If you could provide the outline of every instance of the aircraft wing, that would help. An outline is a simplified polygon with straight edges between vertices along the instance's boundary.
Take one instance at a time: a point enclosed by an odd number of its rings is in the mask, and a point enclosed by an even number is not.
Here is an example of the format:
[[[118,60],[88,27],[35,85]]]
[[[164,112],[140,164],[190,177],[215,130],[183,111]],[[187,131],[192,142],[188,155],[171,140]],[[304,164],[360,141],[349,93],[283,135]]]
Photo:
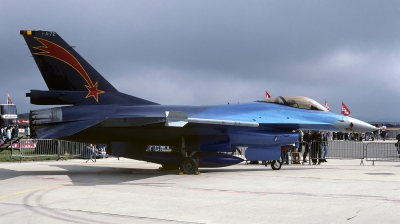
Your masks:
[[[242,126],[249,127],[256,127],[260,126],[258,122],[250,122],[235,120],[212,119],[198,118],[188,117],[183,111],[166,111],[166,121],[165,126],[180,127],[182,127],[188,123],[212,124],[217,125]]]

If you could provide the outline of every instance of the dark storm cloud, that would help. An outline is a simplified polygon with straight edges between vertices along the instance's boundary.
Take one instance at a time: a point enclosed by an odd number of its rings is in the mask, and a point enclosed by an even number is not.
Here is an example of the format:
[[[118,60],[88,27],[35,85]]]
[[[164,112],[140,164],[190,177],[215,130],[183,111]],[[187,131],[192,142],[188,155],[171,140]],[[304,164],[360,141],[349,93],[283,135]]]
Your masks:
[[[34,108],[23,94],[31,89],[47,89],[18,31],[22,29],[38,29],[55,30],[116,87],[121,91],[164,104],[209,104],[250,101],[262,98],[265,89],[275,96],[293,94],[306,95],[322,103],[326,98],[334,112],[339,112],[341,101],[346,103],[355,117],[373,118],[377,117],[390,118],[400,106],[396,99],[399,92],[397,86],[400,67],[398,62],[400,50],[400,9],[398,1],[160,1],[65,1],[61,2],[45,1],[4,1],[0,9],[2,34],[1,59],[2,77],[9,76],[18,81],[18,85],[3,85],[1,94],[11,93],[21,112]]]

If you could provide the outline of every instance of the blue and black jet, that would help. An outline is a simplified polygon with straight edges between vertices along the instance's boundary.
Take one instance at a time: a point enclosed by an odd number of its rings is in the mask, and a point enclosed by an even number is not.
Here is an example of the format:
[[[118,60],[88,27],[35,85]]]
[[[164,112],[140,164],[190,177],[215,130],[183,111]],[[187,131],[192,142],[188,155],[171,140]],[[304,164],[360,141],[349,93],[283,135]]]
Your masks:
[[[280,157],[281,149],[298,141],[298,133],[293,130],[320,130],[342,132],[366,132],[377,130],[374,126],[356,119],[331,112],[314,100],[301,96],[282,96],[245,103],[205,106],[161,105],[157,103],[122,93],[115,88],[54,31],[21,30],[20,33],[24,38],[47,85],[49,90],[31,90],[27,95],[33,105],[73,105],[30,111],[31,134],[40,138],[59,139],[100,144],[107,144],[107,153],[116,156],[158,163],[166,169],[180,169],[185,173],[196,173],[199,167],[221,167],[236,164],[244,160],[228,154],[240,146],[248,147],[245,153],[246,160],[263,160],[272,161],[272,169],[281,168]],[[149,145],[158,145],[169,146],[174,149],[172,152],[158,153],[146,151]]]

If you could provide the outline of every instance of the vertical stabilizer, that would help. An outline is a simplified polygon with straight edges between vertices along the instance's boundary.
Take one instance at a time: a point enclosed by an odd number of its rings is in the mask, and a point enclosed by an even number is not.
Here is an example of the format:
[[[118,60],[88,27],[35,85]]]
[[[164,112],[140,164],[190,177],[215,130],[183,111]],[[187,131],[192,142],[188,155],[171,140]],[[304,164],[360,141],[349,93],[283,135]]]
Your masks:
[[[54,31],[47,31],[21,30],[20,33],[24,38],[33,57],[50,91],[39,91],[33,90],[26,95],[31,98],[31,103],[41,105],[63,105],[68,104],[77,105],[100,104],[156,105],[156,103],[118,92],[105,78],[101,75]]]
[[[55,32],[51,31],[41,31],[21,30],[20,33],[24,38],[41,73],[50,91],[51,90],[82,91],[88,91],[88,97],[92,97],[96,100],[98,100],[98,95],[103,93],[106,91],[116,92],[117,90],[102,76],[67,43]]]

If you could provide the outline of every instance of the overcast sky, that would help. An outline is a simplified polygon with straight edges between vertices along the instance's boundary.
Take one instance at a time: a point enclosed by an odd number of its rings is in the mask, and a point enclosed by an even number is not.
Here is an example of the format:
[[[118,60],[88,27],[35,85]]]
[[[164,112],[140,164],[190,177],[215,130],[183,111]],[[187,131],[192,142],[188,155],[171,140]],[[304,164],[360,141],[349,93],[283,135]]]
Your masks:
[[[318,0],[288,1],[281,0],[273,1],[187,1],[98,1],[40,1],[0,0],[0,26],[1,30],[0,61],[0,103],[6,103],[6,95],[10,94],[20,113],[43,107],[31,105],[25,95],[31,89],[47,90],[47,88],[19,31],[23,29],[38,29],[55,31],[107,79],[120,91],[132,95],[162,104],[208,105],[254,101],[263,98],[266,90],[273,96],[284,95],[305,95],[323,104],[326,98],[333,112],[340,113],[342,100],[352,112],[350,116],[368,121],[399,121],[400,101],[400,1],[352,1],[348,0],[322,1]]]

